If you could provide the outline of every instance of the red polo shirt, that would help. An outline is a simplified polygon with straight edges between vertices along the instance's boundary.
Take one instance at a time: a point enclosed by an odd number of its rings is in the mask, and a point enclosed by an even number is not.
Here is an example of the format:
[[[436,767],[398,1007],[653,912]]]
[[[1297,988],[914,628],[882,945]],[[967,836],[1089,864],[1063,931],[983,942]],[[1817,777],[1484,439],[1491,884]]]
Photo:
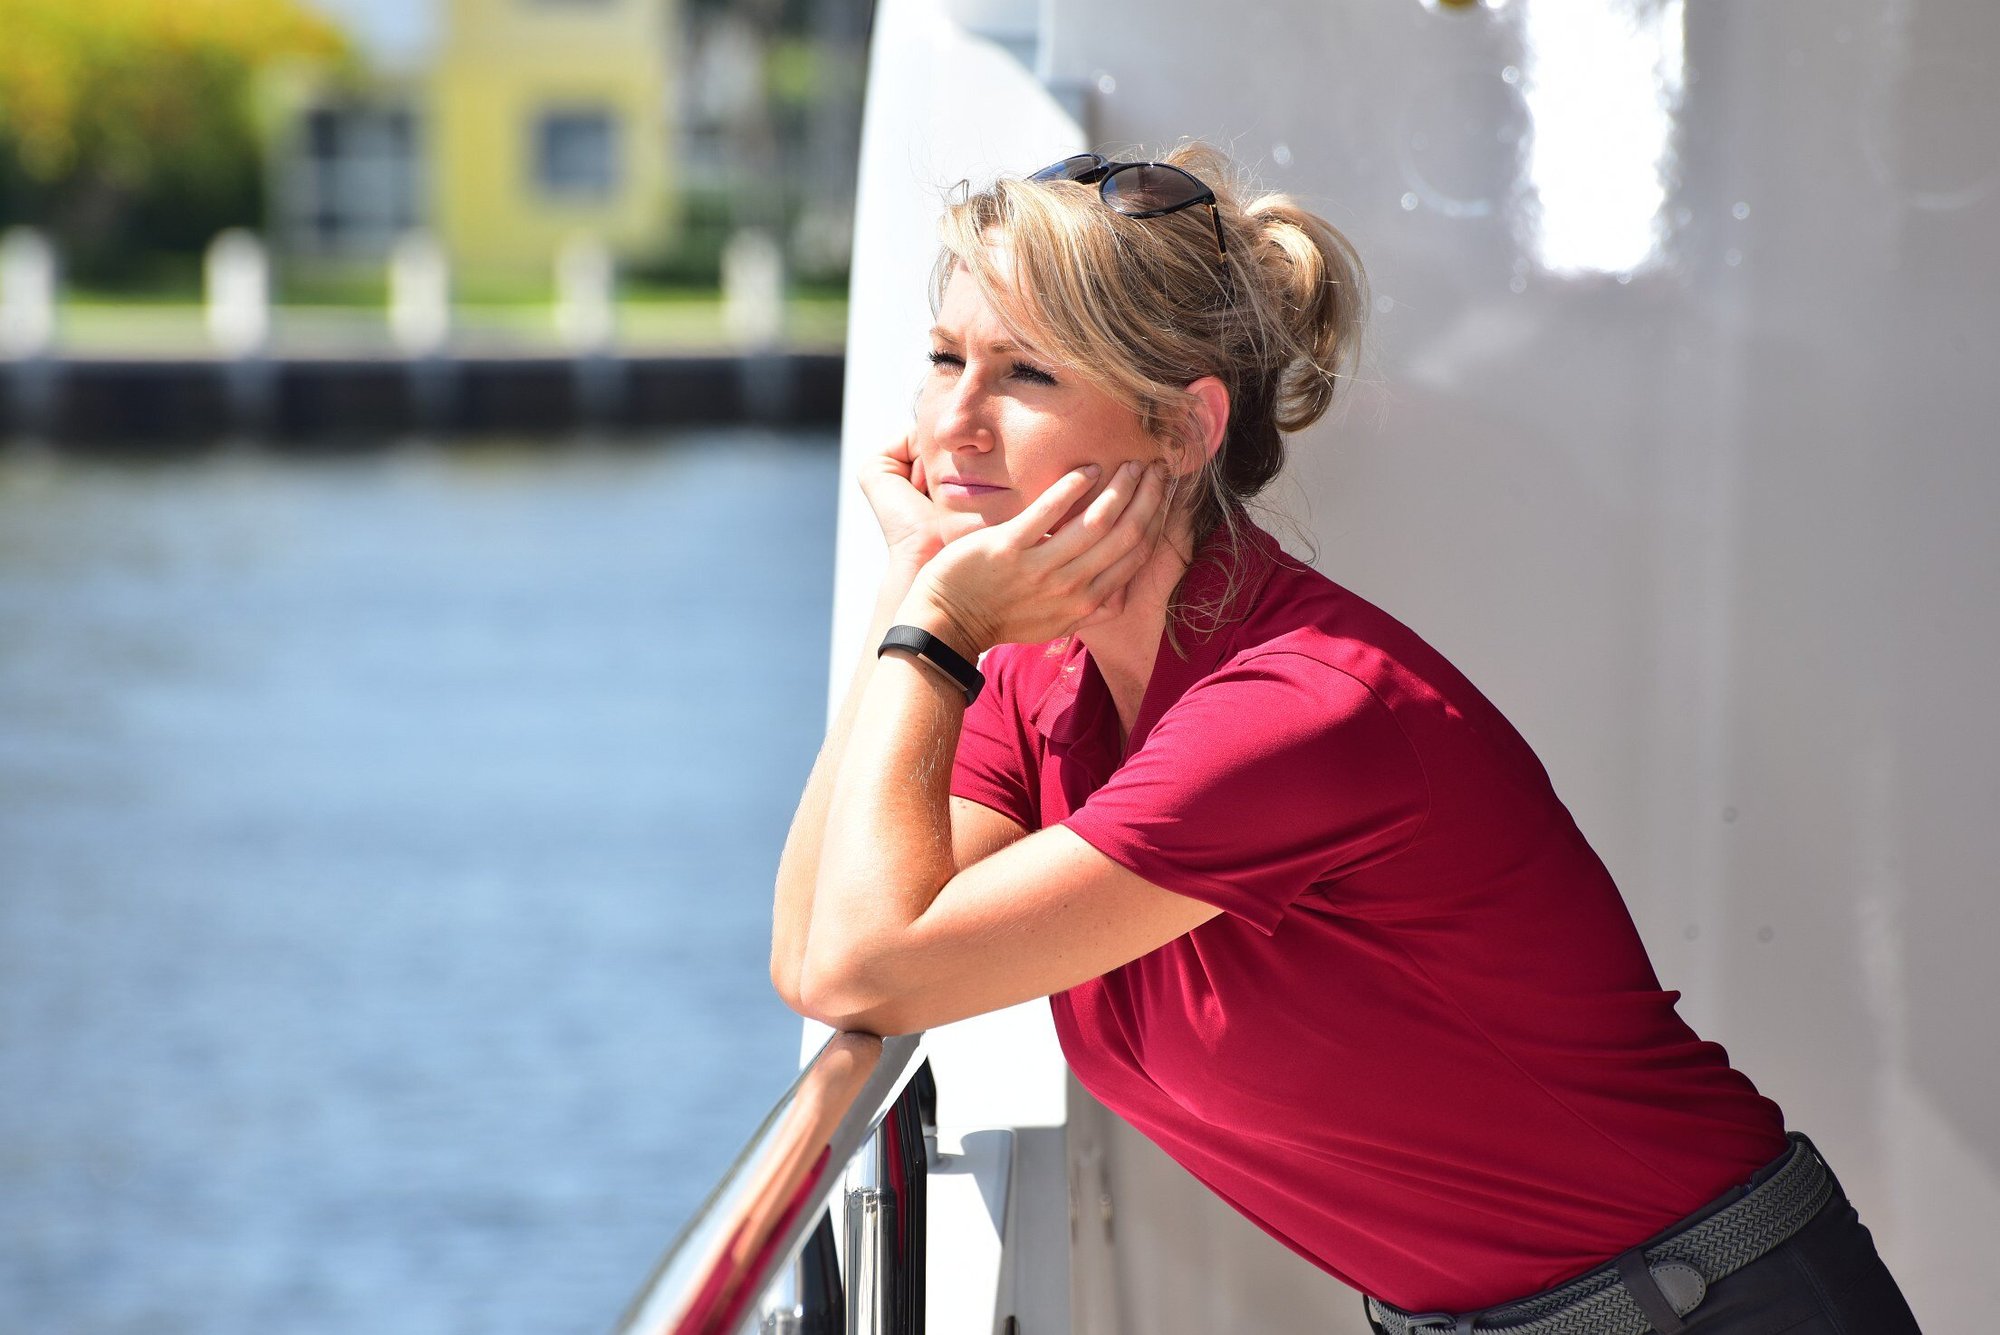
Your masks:
[[[1740,1182],[1785,1149],[1780,1111],[1675,1014],[1676,992],[1662,991],[1619,894],[1521,736],[1459,672],[1397,620],[1285,555],[1268,535],[1246,525],[1232,618],[1207,637],[1180,632],[1184,658],[1164,642],[1124,753],[1109,692],[1080,643],[1000,647],[985,660],[990,685],[966,717],[951,790],[1033,830],[1059,823],[1146,880],[1225,910],[1187,936],[1050,1000],[1063,1049],[1081,1083],[1252,1220],[1347,1283],[1408,1310],[1471,1310],[1538,1291],[1615,1256]],[[1196,608],[1223,589],[1223,554],[1215,543],[1191,571],[1185,597]]]

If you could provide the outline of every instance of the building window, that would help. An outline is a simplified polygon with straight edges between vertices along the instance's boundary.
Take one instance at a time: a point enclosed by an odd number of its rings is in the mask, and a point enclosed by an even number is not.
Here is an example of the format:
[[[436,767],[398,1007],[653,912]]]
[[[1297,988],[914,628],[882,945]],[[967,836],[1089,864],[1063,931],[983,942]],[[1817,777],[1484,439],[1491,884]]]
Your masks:
[[[534,133],[534,177],[541,192],[549,196],[577,200],[604,200],[616,193],[619,184],[615,119],[607,109],[563,109],[543,112],[536,121]]]
[[[411,110],[393,99],[326,103],[306,108],[278,163],[275,209],[288,246],[300,254],[358,258],[383,255],[400,235],[419,224],[421,189],[419,127]]]

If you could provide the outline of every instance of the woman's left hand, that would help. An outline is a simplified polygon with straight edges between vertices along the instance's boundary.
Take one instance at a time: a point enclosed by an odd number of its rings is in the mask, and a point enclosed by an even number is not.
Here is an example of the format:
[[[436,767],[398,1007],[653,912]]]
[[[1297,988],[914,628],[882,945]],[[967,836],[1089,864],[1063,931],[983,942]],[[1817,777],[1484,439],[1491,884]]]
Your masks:
[[[1063,522],[1096,482],[1101,472],[1095,464],[1066,473],[1015,517],[951,542],[927,563],[897,618],[928,630],[970,657],[1001,643],[1039,643],[1108,619],[1122,612],[1125,590],[1154,549],[1163,523],[1165,484],[1158,470],[1133,460],[1121,466],[1081,513]]]

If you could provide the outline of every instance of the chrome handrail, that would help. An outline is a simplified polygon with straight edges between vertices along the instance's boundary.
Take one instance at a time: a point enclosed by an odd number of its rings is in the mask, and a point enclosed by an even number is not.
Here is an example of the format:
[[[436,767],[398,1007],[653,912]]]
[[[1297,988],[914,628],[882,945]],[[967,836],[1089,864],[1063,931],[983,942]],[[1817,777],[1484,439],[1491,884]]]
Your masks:
[[[616,1328],[616,1335],[729,1335],[740,1328],[751,1307],[779,1276],[827,1208],[847,1165],[867,1144],[920,1067],[921,1035],[885,1038],[842,1032],[829,1040],[767,1116],[743,1152],[671,1246]]]

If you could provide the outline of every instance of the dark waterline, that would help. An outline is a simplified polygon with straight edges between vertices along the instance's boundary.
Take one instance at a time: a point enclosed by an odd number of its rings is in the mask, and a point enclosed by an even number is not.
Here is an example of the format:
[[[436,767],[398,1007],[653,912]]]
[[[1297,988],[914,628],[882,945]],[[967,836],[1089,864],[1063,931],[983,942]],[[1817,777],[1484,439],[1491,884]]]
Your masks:
[[[615,450],[549,443],[302,462],[235,454],[157,465],[88,463],[0,453],[0,1330],[79,1333],[601,1332],[787,1079],[799,1033],[765,979],[770,869],[822,723],[837,457],[827,437],[715,432]]]

